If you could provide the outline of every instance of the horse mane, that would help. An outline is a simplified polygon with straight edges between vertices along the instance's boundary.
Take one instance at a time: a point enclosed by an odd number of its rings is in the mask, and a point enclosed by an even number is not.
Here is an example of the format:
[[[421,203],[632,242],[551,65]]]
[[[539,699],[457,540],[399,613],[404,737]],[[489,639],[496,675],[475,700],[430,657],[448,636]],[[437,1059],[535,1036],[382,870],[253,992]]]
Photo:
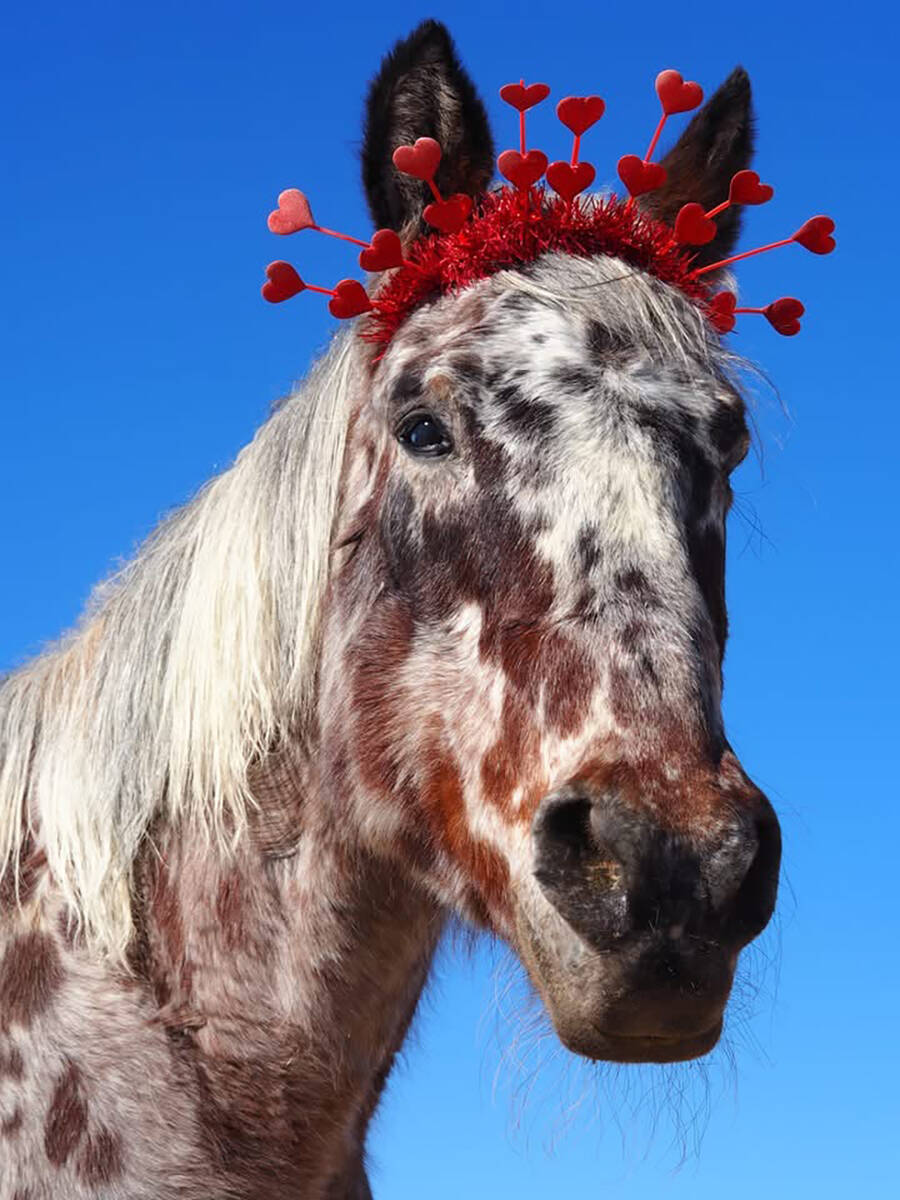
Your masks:
[[[313,710],[320,612],[329,574],[329,552],[357,363],[352,338],[344,334],[296,392],[278,407],[230,468],[208,483],[192,501],[162,522],[131,561],[95,590],[79,627],[0,684],[0,871],[18,879],[19,864],[32,837],[39,840],[51,876],[93,946],[121,959],[132,933],[131,875],[136,854],[154,822],[182,821],[209,843],[226,847],[240,835],[251,799],[246,767],[287,731],[303,731]]]

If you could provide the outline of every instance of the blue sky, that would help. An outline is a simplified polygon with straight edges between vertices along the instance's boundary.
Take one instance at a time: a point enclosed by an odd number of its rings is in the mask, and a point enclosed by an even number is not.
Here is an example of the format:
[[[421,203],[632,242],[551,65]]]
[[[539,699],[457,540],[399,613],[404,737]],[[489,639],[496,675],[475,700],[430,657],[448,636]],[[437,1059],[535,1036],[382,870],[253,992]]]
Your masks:
[[[737,474],[738,506],[731,520],[726,711],[731,739],[749,771],[770,794],[784,823],[786,884],[777,921],[752,953],[728,1042],[705,1070],[589,1072],[540,1035],[499,949],[448,950],[372,1134],[373,1180],[377,1200],[493,1195],[658,1197],[888,1196],[900,1169],[897,916],[898,848],[895,480],[898,428],[894,358],[893,226],[897,171],[887,154],[893,135],[896,17],[887,7],[842,27],[819,6],[479,4],[295,6],[258,3],[59,4],[8,13],[0,63],[6,178],[0,193],[5,288],[0,296],[0,562],[0,665],[13,666],[75,619],[93,583],[239,449],[332,333],[325,306],[309,295],[273,309],[258,298],[263,265],[282,253],[264,219],[282,187],[304,187],[321,222],[354,233],[369,230],[357,177],[359,114],[365,83],[387,46],[428,14],[446,19],[490,108],[500,149],[515,144],[514,116],[495,95],[509,79],[547,80],[556,96],[599,92],[608,111],[583,148],[608,180],[620,153],[642,151],[656,122],[655,73],[671,65],[710,88],[742,61],[757,90],[760,176],[776,185],[775,202],[749,214],[742,249],[785,235],[817,211],[837,218],[839,251],[823,260],[794,247],[741,265],[742,292],[750,303],[796,293],[809,310],[801,336],[781,339],[760,319],[744,318],[734,344],[765,367],[779,392],[760,390],[756,414],[762,449]],[[313,239],[294,249],[311,281],[332,282],[353,268],[343,248]],[[550,107],[534,124],[534,141],[562,150]]]

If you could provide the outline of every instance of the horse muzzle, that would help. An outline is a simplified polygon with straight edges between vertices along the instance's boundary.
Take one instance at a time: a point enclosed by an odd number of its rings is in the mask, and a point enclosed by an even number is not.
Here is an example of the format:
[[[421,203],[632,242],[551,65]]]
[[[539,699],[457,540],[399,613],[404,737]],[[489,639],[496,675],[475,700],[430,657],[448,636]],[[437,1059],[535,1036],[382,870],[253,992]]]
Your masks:
[[[661,827],[649,813],[625,804],[615,791],[595,791],[581,782],[560,788],[542,801],[532,823],[533,878],[548,906],[520,905],[517,924],[521,952],[564,1044],[586,1057],[621,1062],[672,1062],[706,1054],[718,1040],[740,950],[763,930],[774,908],[780,859],[780,830],[766,797],[754,789],[718,823],[714,835],[693,836]]]

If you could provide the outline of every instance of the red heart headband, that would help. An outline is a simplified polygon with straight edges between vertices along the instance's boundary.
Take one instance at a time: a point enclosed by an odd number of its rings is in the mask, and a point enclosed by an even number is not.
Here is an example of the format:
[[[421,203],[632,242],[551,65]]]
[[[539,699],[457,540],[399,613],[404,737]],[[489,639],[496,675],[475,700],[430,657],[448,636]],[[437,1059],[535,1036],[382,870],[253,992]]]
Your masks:
[[[737,313],[762,314],[781,335],[797,334],[804,308],[798,299],[783,297],[762,308],[738,307],[735,295],[727,290],[713,294],[703,277],[739,260],[794,243],[820,255],[835,249],[834,223],[828,216],[814,216],[787,238],[699,267],[692,267],[693,248],[710,243],[717,233],[715,218],[732,205],[759,205],[773,198],[773,189],[753,171],[741,170],[732,178],[727,199],[709,211],[693,201],[682,206],[672,227],[641,212],[634,199],[662,187],[666,180],[666,167],[651,160],[669,116],[695,110],[704,100],[701,87],[666,69],[655,80],[662,113],[644,158],[626,154],[618,162],[618,173],[629,197],[582,195],[595,179],[595,167],[580,159],[581,137],[602,117],[606,105],[599,96],[567,97],[557,104],[557,116],[574,137],[571,159],[549,163],[544,152],[526,147],[526,112],[547,98],[551,89],[546,84],[506,84],[499,95],[519,113],[519,148],[502,151],[497,161],[500,174],[514,186],[493,189],[476,202],[465,193],[443,197],[434,181],[443,151],[434,139],[425,137],[393,151],[395,169],[428,184],[434,200],[424,208],[423,219],[435,232],[419,236],[405,251],[396,232],[382,228],[367,242],[317,225],[306,196],[295,188],[282,192],[267,222],[272,233],[289,234],[308,229],[361,246],[360,265],[369,272],[393,272],[372,297],[358,280],[344,279],[331,289],[305,283],[291,265],[279,260],[268,265],[262,296],[277,303],[305,290],[330,295],[329,310],[340,319],[370,314],[364,336],[384,347],[415,307],[554,250],[585,258],[607,253],[678,287],[698,306],[721,334],[732,330]],[[539,182],[545,177],[553,195]]]

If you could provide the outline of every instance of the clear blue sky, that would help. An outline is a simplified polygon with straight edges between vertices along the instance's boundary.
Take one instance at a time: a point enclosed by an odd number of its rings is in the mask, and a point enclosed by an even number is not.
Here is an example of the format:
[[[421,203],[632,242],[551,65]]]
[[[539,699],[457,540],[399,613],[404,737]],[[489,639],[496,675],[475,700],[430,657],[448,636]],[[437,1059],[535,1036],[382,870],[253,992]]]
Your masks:
[[[897,171],[886,152],[894,141],[896,13],[870,7],[862,21],[812,5],[559,4],[297,5],[262,3],[47,4],[7,13],[0,58],[4,177],[0,198],[4,282],[0,310],[3,433],[0,437],[0,665],[14,665],[75,619],[93,582],[235,453],[331,334],[332,320],[312,296],[273,309],[258,298],[263,265],[284,251],[264,225],[278,190],[299,185],[311,194],[320,221],[351,232],[368,230],[356,168],[361,94],[383,50],[428,14],[446,19],[494,117],[499,149],[514,143],[514,122],[495,89],[518,76],[549,81],[555,94],[600,92],[609,110],[584,147],[608,180],[620,153],[643,150],[657,117],[652,78],[669,65],[711,87],[742,61],[757,87],[760,175],[776,185],[776,202],[750,214],[743,247],[784,235],[816,211],[838,219],[839,252],[822,260],[793,247],[740,268],[745,297],[761,302],[796,293],[809,307],[802,335],[782,340],[761,321],[743,320],[736,344],[771,373],[787,412],[763,392],[757,414],[763,453],[740,469],[731,527],[726,708],[731,737],[746,766],[772,797],[784,822],[786,882],[777,925],[763,937],[747,976],[762,986],[731,1021],[731,1053],[713,1056],[706,1092],[696,1068],[596,1078],[535,1032],[512,993],[503,1003],[519,1017],[497,1015],[492,950],[446,954],[404,1065],[394,1076],[371,1142],[377,1200],[571,1196],[702,1200],[895,1195],[900,1166],[898,888],[896,489],[898,441],[894,292]],[[311,281],[334,281],[354,262],[341,248],[311,241],[295,247]],[[689,1158],[678,1173],[677,1094]]]

